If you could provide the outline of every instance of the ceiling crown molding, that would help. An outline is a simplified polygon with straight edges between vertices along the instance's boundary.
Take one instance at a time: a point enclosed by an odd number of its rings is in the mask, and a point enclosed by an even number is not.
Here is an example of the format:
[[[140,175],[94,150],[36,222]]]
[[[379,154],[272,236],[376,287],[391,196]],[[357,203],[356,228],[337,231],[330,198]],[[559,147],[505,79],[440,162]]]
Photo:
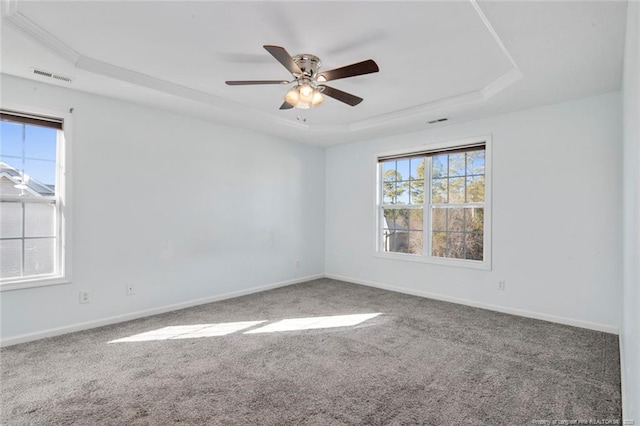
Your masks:
[[[252,119],[260,119],[281,124],[285,124],[302,129],[309,127],[300,123],[292,122],[280,118],[260,111],[251,110],[243,105],[236,102],[227,100],[208,93],[144,74],[95,59],[80,55],[74,66],[79,69],[139,86],[158,91],[171,95],[208,105],[221,110],[228,110],[231,105],[237,110],[245,114],[250,111],[252,115]]]
[[[480,91],[484,100],[487,100],[505,89],[510,86],[518,80],[523,77],[523,74],[518,67],[514,67],[509,70],[497,79],[495,80]]]
[[[492,36],[494,40],[498,45],[504,55],[508,58],[511,63],[513,67],[517,69],[518,67],[511,55],[506,48],[504,44],[499,36],[486,16],[478,5],[476,0],[469,0],[471,4],[474,8],[476,12],[479,16],[486,28]]]
[[[17,1],[12,1],[9,9],[3,17],[3,19],[8,25],[24,35],[31,38],[57,55],[72,63],[77,62],[81,55],[69,46],[61,41],[31,20],[17,9]]]

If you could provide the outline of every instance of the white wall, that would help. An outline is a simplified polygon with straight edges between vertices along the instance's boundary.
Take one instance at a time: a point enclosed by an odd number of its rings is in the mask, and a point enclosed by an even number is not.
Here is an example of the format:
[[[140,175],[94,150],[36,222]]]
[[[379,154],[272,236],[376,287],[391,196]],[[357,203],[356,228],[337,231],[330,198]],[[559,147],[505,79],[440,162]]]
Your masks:
[[[640,424],[640,260],[640,201],[639,197],[640,187],[640,71],[640,4],[636,1],[630,1],[628,7],[623,84],[623,97],[624,119],[623,132],[624,138],[623,159],[624,181],[623,205],[624,221],[624,267],[623,304],[623,321],[621,335],[621,351],[623,414],[624,420],[634,420]]]
[[[10,343],[54,333],[130,317],[134,313],[204,299],[246,291],[258,287],[304,279],[324,272],[324,153],[322,149],[283,141],[247,131],[230,128],[153,109],[2,75],[2,101],[30,105],[40,108],[67,110],[73,106],[72,188],[73,194],[73,284],[1,292],[0,297],[2,341]],[[79,290],[90,291],[91,304],[79,304]],[[135,284],[135,296],[125,296],[125,283]],[[300,269],[295,268],[296,259],[300,261]]]
[[[434,129],[420,133],[328,148],[326,152],[326,273],[330,276],[366,284],[455,301],[617,333],[621,323],[620,312],[622,270],[621,255],[621,109],[619,92]],[[375,153],[486,134],[493,134],[493,271],[485,271],[379,258],[374,256]],[[497,291],[498,280],[506,280],[506,291]]]

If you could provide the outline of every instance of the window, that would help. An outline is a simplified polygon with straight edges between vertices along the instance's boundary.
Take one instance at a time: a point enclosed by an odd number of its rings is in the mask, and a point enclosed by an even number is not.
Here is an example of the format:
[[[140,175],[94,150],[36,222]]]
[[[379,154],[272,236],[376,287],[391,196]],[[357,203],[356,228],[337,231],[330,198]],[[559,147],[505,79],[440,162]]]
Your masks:
[[[444,145],[427,150],[417,150],[378,156],[379,187],[377,209],[378,224],[377,229],[378,252],[386,256],[439,263],[485,268],[490,268],[489,231],[489,220],[490,206],[488,202],[489,175],[488,164],[488,137],[478,141]]]
[[[11,111],[1,110],[0,118],[0,290],[63,282],[66,276],[64,245],[64,151],[63,119],[39,116]]]

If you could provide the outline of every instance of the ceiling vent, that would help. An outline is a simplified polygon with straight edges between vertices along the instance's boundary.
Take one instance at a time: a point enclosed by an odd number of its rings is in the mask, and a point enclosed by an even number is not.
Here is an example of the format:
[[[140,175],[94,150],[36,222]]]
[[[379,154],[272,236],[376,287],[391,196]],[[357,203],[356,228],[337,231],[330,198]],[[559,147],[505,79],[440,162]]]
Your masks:
[[[436,123],[448,121],[448,118],[439,118],[441,119],[437,119],[429,121],[428,120],[428,124],[436,124]]]
[[[40,76],[57,80],[69,83],[72,83],[72,78],[64,76],[50,72],[38,69],[33,68],[33,74],[39,75]]]

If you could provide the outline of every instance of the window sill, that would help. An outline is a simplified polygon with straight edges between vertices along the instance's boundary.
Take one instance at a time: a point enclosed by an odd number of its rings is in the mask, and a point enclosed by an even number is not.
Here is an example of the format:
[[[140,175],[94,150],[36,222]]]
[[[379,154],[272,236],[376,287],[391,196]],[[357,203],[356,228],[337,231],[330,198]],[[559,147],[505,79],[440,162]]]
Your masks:
[[[489,261],[479,262],[481,261],[463,260],[429,257],[418,255],[406,254],[404,253],[375,252],[373,257],[389,260],[395,260],[422,263],[436,265],[480,270],[491,271],[491,265]]]
[[[58,285],[69,284],[72,282],[66,277],[55,276],[53,277],[46,277],[29,279],[25,279],[17,281],[9,281],[0,283],[0,292],[16,290],[39,287]]]

